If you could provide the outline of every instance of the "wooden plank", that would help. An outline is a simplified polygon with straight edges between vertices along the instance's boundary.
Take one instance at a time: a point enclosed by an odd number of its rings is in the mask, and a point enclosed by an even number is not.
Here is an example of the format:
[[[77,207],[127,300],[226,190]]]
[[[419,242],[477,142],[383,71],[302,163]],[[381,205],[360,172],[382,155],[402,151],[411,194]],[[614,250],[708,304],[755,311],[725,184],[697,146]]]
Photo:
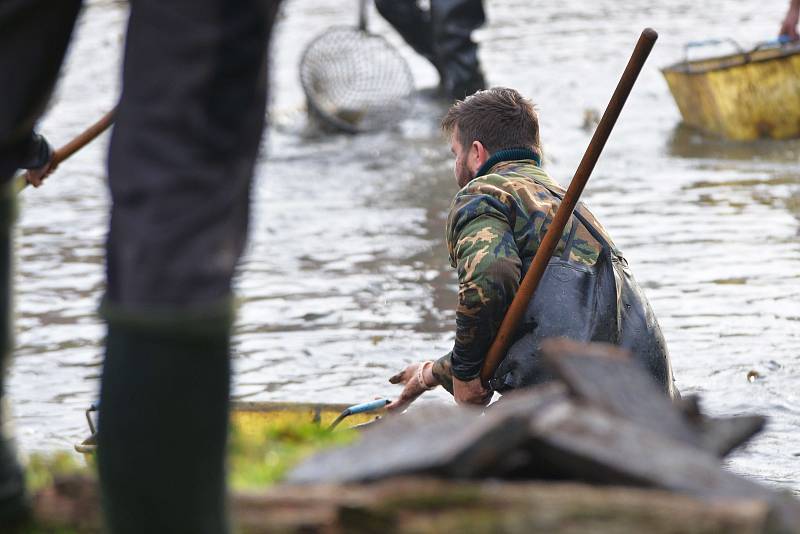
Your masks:
[[[531,420],[531,430],[534,442],[529,445],[535,449],[540,460],[553,466],[556,475],[563,478],[603,484],[616,484],[657,488],[713,500],[736,498],[762,500],[769,503],[783,528],[800,525],[800,503],[776,491],[724,470],[718,458],[712,454],[668,437],[663,434],[602,410],[573,403],[562,402],[548,407]]]
[[[724,457],[763,429],[767,418],[758,415],[724,418],[709,418],[700,413],[699,398],[688,398],[674,403],[663,395],[643,368],[634,362],[627,351],[608,344],[583,344],[564,339],[548,340],[541,345],[545,360],[565,383],[572,395],[590,405],[601,407],[642,427],[665,435],[673,439]]]
[[[550,339],[542,343],[542,352],[545,360],[575,397],[592,406],[600,407],[643,427],[696,447],[702,447],[703,442],[697,430],[688,423],[681,411],[677,410],[670,399],[663,394],[644,368],[633,361],[627,351],[611,345],[598,343],[584,344],[565,339]]]
[[[752,416],[738,416],[717,418],[705,417],[696,424],[701,437],[701,444],[702,448],[715,454],[722,459],[735,449],[748,441],[762,430],[766,423],[766,418],[758,415]]]
[[[512,401],[504,402],[482,415],[481,410],[454,406],[426,406],[401,416],[387,417],[363,431],[361,438],[355,443],[343,448],[322,451],[301,464],[289,474],[288,481],[294,483],[335,483],[366,481],[401,475],[427,474],[458,478],[485,476],[496,476],[496,467],[505,462],[514,451],[524,450],[523,446],[528,437],[528,421],[531,415],[543,406],[566,397],[563,386],[554,384],[540,388]]]
[[[625,532],[646,532],[650,534],[717,534],[766,534],[771,528],[769,509],[764,502],[751,500],[724,500],[712,503],[665,492],[627,488],[600,488],[579,484],[549,483],[453,482],[409,477],[365,485],[345,485],[279,486],[262,493],[235,494],[230,501],[235,530],[242,534],[362,534],[378,532],[392,532],[397,534],[454,532],[519,534],[565,532],[573,534],[607,534]],[[58,481],[35,497],[35,526],[41,532],[71,531],[81,534],[102,533],[97,482],[87,477]]]

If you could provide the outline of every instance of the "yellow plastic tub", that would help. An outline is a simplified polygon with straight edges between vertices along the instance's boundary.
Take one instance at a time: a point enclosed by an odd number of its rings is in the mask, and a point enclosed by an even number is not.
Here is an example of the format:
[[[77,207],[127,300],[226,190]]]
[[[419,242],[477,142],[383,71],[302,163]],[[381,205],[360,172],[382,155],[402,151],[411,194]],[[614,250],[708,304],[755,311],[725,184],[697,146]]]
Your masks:
[[[800,137],[800,43],[758,48],[724,56],[695,60],[686,60],[662,69],[664,75],[685,123],[706,132],[734,140],[753,140],[759,138],[783,139]],[[708,43],[719,44],[718,40],[699,43],[690,43],[687,47]]]

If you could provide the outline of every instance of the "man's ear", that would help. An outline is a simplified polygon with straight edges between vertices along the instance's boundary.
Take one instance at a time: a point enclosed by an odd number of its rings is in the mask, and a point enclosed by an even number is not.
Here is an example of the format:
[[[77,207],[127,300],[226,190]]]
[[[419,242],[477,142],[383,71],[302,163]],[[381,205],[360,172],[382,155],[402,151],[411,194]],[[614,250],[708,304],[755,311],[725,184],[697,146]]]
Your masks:
[[[490,157],[489,153],[480,141],[474,140],[470,147],[470,155],[469,159],[471,170],[475,174]]]

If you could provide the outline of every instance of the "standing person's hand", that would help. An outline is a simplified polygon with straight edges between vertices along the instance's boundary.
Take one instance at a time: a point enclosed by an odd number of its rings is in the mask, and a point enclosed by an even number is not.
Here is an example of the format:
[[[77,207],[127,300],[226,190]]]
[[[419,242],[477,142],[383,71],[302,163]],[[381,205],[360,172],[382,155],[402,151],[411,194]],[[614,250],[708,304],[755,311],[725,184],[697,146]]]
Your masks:
[[[486,406],[492,398],[493,392],[485,388],[482,383],[480,377],[465,382],[453,377],[453,392],[456,402],[460,404],[465,404],[482,406]]]
[[[782,24],[780,30],[779,35],[787,35],[793,41],[800,39],[797,29],[798,24],[798,20],[800,17],[800,10],[790,7]]]
[[[438,385],[438,381],[431,371],[433,361],[424,361],[410,364],[402,371],[396,374],[389,379],[390,383],[395,384],[402,384],[404,388],[399,397],[387,406],[387,410],[392,411],[400,411],[409,405],[420,396],[424,392],[434,388]]]
[[[40,187],[43,183],[44,178],[54,170],[52,155],[46,164],[38,168],[30,169],[25,172],[25,178],[28,183],[34,187]]]

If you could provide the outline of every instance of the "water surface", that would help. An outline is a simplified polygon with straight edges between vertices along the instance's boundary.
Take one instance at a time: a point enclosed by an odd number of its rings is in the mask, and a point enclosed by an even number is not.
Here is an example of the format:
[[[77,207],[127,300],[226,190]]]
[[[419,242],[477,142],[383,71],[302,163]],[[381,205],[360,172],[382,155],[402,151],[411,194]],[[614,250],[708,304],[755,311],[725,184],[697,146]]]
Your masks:
[[[758,6],[742,0],[654,3],[641,0],[554,3],[499,0],[486,3],[490,23],[477,34],[489,82],[514,87],[534,99],[540,112],[547,170],[563,184],[569,182],[592,133],[583,127],[586,110],[603,110],[642,27],[653,26],[661,35],[583,196],[623,250],[656,311],[669,344],[678,385],[684,393],[699,393],[708,412],[721,415],[760,413],[771,417],[766,431],[728,462],[732,470],[800,492],[800,412],[798,398],[800,347],[800,141],[732,143],[709,139],[679,126],[679,115],[658,68],[682,58],[684,42],[705,37],[733,37],[748,46],[773,36],[782,18],[785,1]],[[331,24],[353,24],[356,2],[287,0],[274,40],[272,122],[258,165],[250,243],[237,284],[241,305],[235,340],[235,396],[247,400],[361,401],[397,392],[386,379],[410,360],[436,357],[451,348],[454,327],[455,281],[444,247],[444,217],[455,188],[449,151],[436,126],[445,108],[419,97],[413,115],[392,131],[360,136],[310,134],[306,125],[296,67],[305,44]],[[68,448],[86,434],[82,411],[97,395],[103,328],[94,312],[103,286],[102,260],[108,198],[104,183],[105,138],[66,163],[44,188],[24,193],[17,243],[17,347],[11,382],[17,432],[26,451]],[[117,75],[127,9],[124,3],[94,1],[84,10],[57,94],[40,128],[57,146],[112,107],[118,90]],[[372,29],[385,35],[408,58],[420,89],[436,84],[435,70],[417,56],[373,12]],[[448,401],[445,393],[433,392],[427,402]],[[760,375],[752,382],[745,377],[753,369]]]

